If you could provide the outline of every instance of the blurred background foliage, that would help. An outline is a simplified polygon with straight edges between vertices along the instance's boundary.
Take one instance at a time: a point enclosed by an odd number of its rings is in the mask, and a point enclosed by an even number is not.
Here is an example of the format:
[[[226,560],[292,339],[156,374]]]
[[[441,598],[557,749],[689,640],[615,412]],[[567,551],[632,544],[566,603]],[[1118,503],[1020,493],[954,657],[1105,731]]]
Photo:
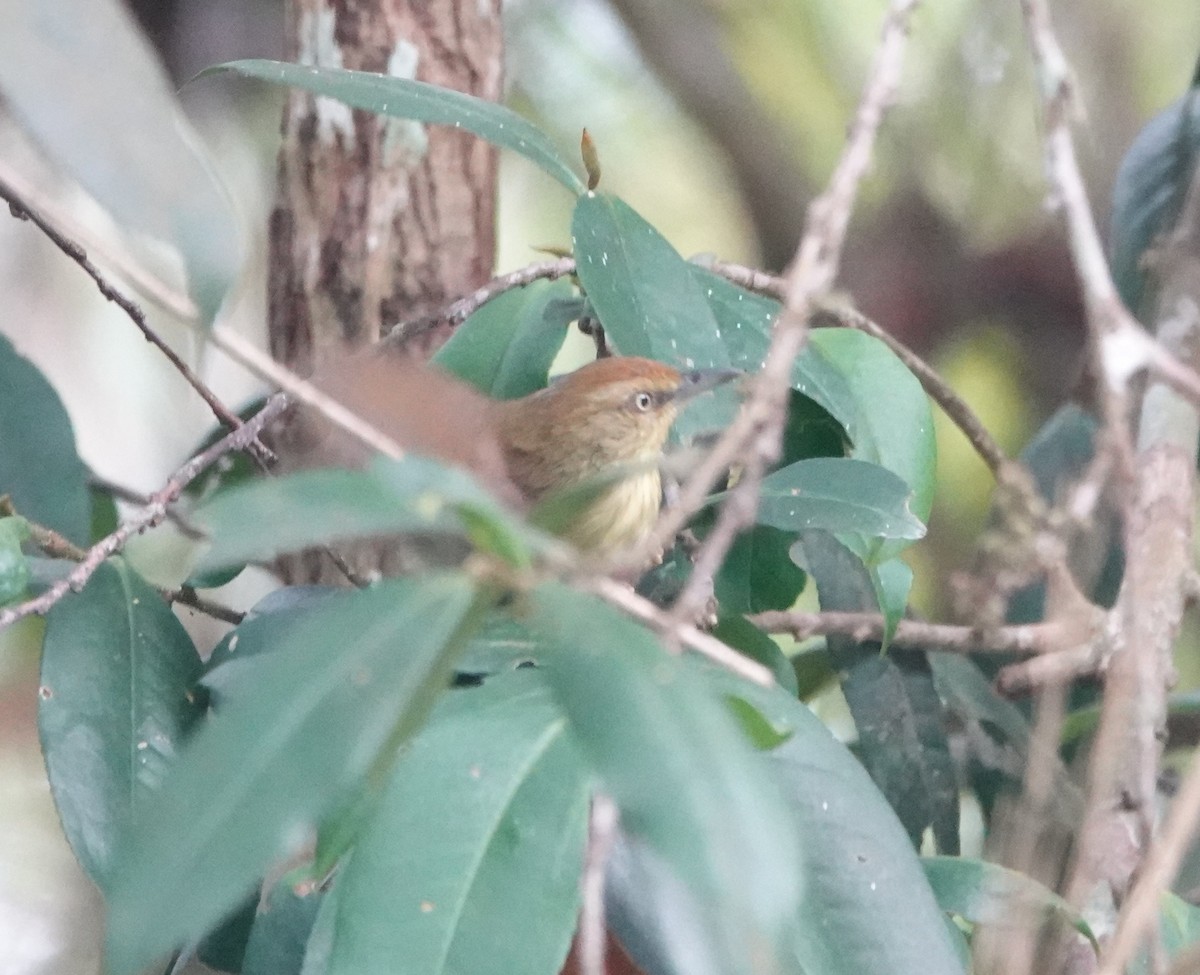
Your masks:
[[[839,150],[877,39],[883,0],[511,0],[506,4],[508,101],[571,149],[586,124],[600,148],[606,188],[624,198],[686,254],[707,253],[777,271],[797,241],[805,206],[823,183]],[[851,232],[840,285],[861,310],[932,360],[1014,454],[1056,407],[1086,390],[1080,371],[1081,309],[1063,236],[1046,206],[1030,71],[1017,4],[982,0],[932,0],[918,12],[898,105],[887,121]],[[6,298],[0,328],[55,384],[70,411],[82,455],[98,475],[135,489],[151,490],[210,426],[204,406],[73,266],[21,222],[0,220],[0,285]],[[1052,11],[1078,80],[1083,107],[1079,143],[1093,205],[1103,227],[1119,158],[1147,118],[1182,92],[1193,72],[1200,8],[1189,0],[1160,0],[1151,9],[1114,0],[1057,0]],[[206,80],[183,89],[182,98],[233,194],[249,240],[247,272],[225,318],[254,337],[265,332],[265,235],[272,198],[282,90],[242,82]],[[47,861],[63,867],[27,877],[12,869],[16,844],[0,841],[0,943],[8,973],[91,971],[85,945],[98,932],[76,922],[89,896],[67,850],[47,841]],[[282,57],[283,0],[129,0],[178,86],[208,65],[240,57]],[[32,620],[0,641],[0,838],[52,834],[53,815],[38,764],[29,685],[36,670],[31,653],[19,653],[42,624]],[[939,417],[939,484],[929,537],[912,551],[917,608],[936,616],[949,608],[936,584],[964,562],[986,516],[991,480],[957,433]],[[537,260],[539,247],[567,245],[571,199],[523,160],[504,154],[501,168],[498,271]],[[196,361],[219,396],[238,404],[258,391],[251,378],[217,356],[204,354],[184,323],[152,306],[153,326]],[[0,167],[50,195],[61,196],[61,187],[0,113]],[[74,191],[65,207],[81,239],[104,242],[113,228],[84,195]],[[131,556],[153,578],[155,559],[145,546]],[[35,923],[20,905],[45,904]]]

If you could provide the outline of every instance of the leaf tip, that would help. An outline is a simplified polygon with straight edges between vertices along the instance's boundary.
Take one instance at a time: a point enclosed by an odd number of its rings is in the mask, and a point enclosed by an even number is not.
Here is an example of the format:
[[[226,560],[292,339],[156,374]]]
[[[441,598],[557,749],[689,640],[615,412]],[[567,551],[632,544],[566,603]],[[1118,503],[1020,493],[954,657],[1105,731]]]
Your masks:
[[[587,187],[588,191],[594,191],[598,185],[601,177],[601,170],[596,145],[586,127],[582,131],[580,147],[582,160],[587,174]]]

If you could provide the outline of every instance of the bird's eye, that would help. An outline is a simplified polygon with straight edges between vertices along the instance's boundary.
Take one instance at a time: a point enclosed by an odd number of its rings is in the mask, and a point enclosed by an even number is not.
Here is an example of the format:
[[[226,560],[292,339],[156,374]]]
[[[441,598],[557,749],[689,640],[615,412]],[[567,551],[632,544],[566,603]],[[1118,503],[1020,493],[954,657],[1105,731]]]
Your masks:
[[[641,412],[646,412],[653,406],[653,398],[650,393],[644,392],[638,392],[633,399],[633,404],[636,409]]]

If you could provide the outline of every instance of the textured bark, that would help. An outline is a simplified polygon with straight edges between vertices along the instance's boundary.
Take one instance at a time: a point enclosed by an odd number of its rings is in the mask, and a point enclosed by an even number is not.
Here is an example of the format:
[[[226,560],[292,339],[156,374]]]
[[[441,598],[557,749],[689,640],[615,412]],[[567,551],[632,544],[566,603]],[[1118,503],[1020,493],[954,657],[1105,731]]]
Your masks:
[[[330,348],[374,342],[388,325],[429,312],[452,298],[471,291],[491,275],[494,247],[495,150],[465,132],[384,118],[292,91],[284,114],[278,197],[271,228],[270,330],[272,354],[302,374],[321,364]],[[497,101],[501,93],[501,26],[498,0],[457,0],[435,4],[394,0],[292,0],[288,57],[300,62],[409,76]]]
[[[394,323],[429,313],[487,281],[493,268],[496,150],[465,132],[377,116],[296,91],[290,93],[283,117],[283,143],[279,154],[277,199],[270,226],[269,341],[274,357],[302,375],[310,375],[342,350],[370,344]],[[287,58],[303,63],[393,74],[458,89],[492,101],[500,99],[502,78],[501,0],[447,0],[439,3],[399,0],[290,0]],[[308,444],[303,429],[295,424],[280,436],[280,449],[288,466],[304,465]],[[291,581],[324,575],[310,558],[307,570],[281,566]],[[356,568],[368,570],[375,567],[355,557]]]

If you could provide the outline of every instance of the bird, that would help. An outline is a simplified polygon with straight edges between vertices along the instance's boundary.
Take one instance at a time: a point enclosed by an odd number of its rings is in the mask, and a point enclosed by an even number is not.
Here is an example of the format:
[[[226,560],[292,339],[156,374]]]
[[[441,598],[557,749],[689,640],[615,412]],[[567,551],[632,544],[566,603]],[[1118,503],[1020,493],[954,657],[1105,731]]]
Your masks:
[[[494,399],[435,366],[391,355],[348,356],[316,379],[323,390],[409,451],[467,469],[516,510],[544,516],[539,522],[585,553],[604,558],[635,544],[652,529],[664,498],[661,466],[670,429],[684,405],[696,396],[743,375],[740,371],[720,368],[681,371],[666,363],[634,356],[605,356],[554,379],[543,389],[509,400]],[[363,459],[346,452],[344,438],[323,448],[323,462],[355,467]]]
[[[579,550],[596,555],[609,555],[634,545],[654,527],[663,499],[661,462],[671,426],[688,400],[742,375],[738,370],[716,369],[681,371],[665,363],[641,357],[617,356],[600,358],[523,397],[495,403],[496,428],[508,476],[529,502],[536,504],[550,498],[575,495],[569,513],[556,530]]]

